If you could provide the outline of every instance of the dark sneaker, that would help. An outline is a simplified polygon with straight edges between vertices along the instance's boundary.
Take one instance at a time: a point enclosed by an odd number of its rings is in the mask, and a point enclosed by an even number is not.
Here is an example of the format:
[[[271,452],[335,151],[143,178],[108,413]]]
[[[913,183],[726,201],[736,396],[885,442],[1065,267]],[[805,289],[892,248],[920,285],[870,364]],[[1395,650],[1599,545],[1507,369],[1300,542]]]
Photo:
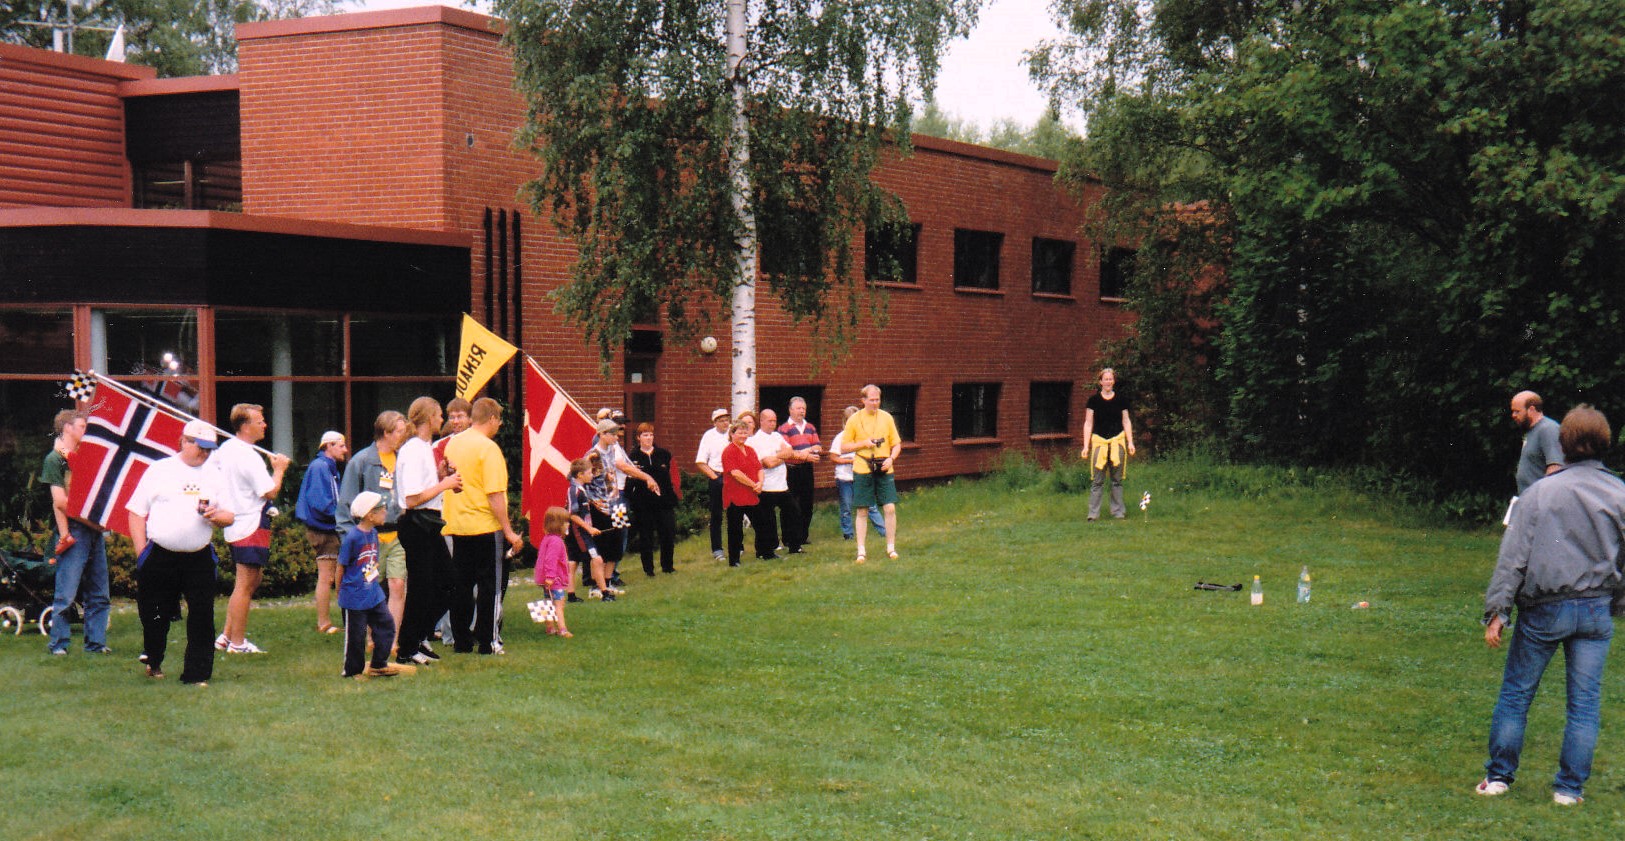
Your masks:
[[[566,603],[578,603],[583,600],[573,591],[567,593]]]
[[[419,653],[429,661],[437,661],[441,659],[439,655],[431,648],[429,642],[424,642],[420,644]]]
[[[613,602],[617,600],[617,596],[612,592],[605,592],[602,597],[602,601],[607,602]]]

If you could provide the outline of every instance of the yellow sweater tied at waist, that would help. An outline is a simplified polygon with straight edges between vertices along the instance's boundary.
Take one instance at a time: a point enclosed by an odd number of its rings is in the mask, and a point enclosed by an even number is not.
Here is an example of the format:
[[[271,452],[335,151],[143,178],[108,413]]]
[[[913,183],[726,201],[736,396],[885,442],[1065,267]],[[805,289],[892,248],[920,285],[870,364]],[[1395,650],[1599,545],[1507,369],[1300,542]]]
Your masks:
[[[1126,478],[1127,446],[1127,432],[1126,430],[1109,439],[1096,434],[1091,434],[1091,462],[1094,470],[1104,471],[1111,467],[1123,467]]]

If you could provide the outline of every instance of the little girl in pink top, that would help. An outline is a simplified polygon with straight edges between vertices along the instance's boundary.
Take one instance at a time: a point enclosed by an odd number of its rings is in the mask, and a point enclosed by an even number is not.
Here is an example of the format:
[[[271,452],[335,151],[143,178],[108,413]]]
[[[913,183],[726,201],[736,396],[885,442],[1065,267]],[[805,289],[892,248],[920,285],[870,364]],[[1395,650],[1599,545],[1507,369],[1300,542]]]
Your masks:
[[[573,636],[567,627],[565,620],[565,606],[567,593],[571,583],[571,576],[563,537],[569,528],[570,520],[568,512],[564,508],[554,506],[544,512],[543,527],[545,533],[538,546],[537,559],[534,575],[535,583],[543,587],[555,605],[557,620],[547,624],[546,633],[568,638]]]

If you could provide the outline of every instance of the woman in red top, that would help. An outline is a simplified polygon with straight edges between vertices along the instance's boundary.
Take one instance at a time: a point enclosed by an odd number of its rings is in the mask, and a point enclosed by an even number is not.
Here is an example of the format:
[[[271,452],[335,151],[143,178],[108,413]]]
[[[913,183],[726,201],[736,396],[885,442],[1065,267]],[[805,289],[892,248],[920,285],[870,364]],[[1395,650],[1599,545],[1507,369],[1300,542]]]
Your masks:
[[[755,513],[761,490],[762,469],[760,460],[755,451],[745,443],[752,431],[745,422],[736,422],[730,428],[730,442],[722,454],[723,476],[723,504],[727,513],[728,535],[728,559],[730,567],[739,567],[743,547],[744,518]]]

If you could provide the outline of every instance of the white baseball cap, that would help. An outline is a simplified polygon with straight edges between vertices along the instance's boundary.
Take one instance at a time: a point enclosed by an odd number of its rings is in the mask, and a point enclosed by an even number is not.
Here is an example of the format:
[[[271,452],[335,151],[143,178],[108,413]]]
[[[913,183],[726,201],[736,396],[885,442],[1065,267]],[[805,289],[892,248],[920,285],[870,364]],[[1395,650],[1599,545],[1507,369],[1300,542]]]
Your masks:
[[[206,450],[215,449],[218,445],[218,435],[216,429],[205,421],[195,419],[185,423],[182,433],[183,437],[193,439],[200,448]]]
[[[372,511],[385,505],[383,498],[378,493],[371,491],[363,491],[355,497],[350,506],[350,510],[353,518],[359,520],[365,517]]]
[[[328,445],[334,443],[344,443],[345,437],[341,432],[330,430],[323,433],[320,439],[319,448],[324,448]]]
[[[729,410],[725,408],[717,408],[711,415],[711,420],[714,421],[717,419],[731,416]]]

